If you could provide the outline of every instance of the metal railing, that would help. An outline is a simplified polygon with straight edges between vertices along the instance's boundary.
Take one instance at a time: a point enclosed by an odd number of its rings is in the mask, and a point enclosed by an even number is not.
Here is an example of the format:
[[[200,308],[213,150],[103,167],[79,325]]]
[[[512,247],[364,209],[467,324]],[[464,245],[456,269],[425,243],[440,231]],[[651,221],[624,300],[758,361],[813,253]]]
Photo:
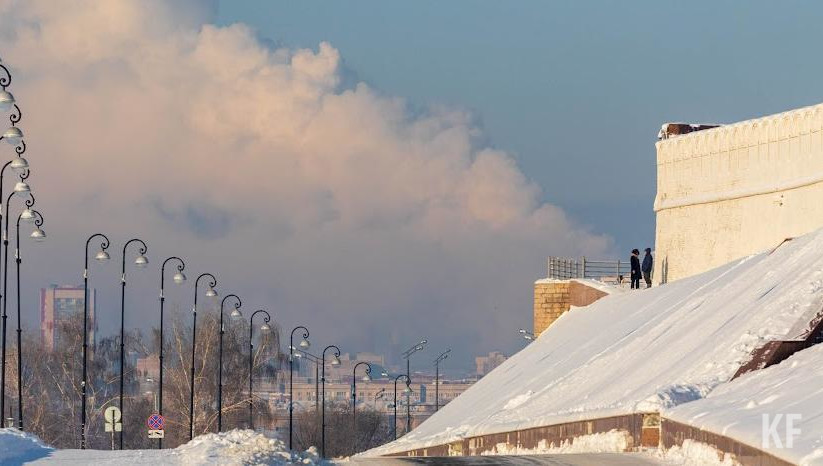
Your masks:
[[[630,262],[618,260],[592,260],[585,257],[575,258],[548,257],[548,278],[562,280],[578,278],[593,279],[608,282],[620,283],[622,275],[623,280],[628,280],[630,273]]]

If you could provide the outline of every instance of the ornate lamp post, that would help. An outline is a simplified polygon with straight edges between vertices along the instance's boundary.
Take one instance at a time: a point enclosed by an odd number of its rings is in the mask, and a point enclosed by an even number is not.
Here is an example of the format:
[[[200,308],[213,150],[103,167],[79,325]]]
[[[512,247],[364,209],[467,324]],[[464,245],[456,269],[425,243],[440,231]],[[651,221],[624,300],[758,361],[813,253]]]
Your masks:
[[[368,362],[362,361],[356,364],[353,368],[352,376],[352,413],[354,433],[356,443],[356,433],[357,435],[356,426],[356,402],[357,394],[356,387],[357,375],[356,377],[357,368],[362,365],[366,365],[365,376],[364,374],[363,381],[365,382],[372,381],[370,376],[372,368]]]
[[[303,329],[303,336],[299,344],[302,349],[307,349],[310,347],[309,336],[309,332],[307,328],[303,326],[297,326],[292,331],[290,335],[289,356],[289,425],[289,449],[292,450],[293,436],[293,376],[294,354],[294,333],[298,330]]]
[[[270,322],[271,318],[270,314],[264,310],[256,310],[250,317],[249,340],[249,421],[250,429],[254,430],[253,417],[253,354],[253,328],[254,330],[253,321],[255,316],[259,313],[265,314],[263,318],[265,323],[261,327],[261,332],[265,334],[269,333],[272,330],[268,324]]]
[[[225,304],[228,299],[233,297],[236,301],[234,306],[235,308],[231,313],[231,318],[236,320],[243,316],[240,311],[242,304],[241,300],[236,294],[230,294],[225,296],[221,302],[220,313],[220,319],[219,324],[220,328],[219,333],[219,351],[218,374],[218,432],[222,432],[222,372],[223,336],[224,332],[223,315]]]
[[[319,401],[320,399],[320,371],[321,359],[314,355],[305,351],[295,350],[299,352],[294,353],[294,358],[300,358],[305,357],[311,361],[315,363],[315,410],[317,415],[321,414],[320,413]],[[296,349],[292,347],[293,351]]]
[[[393,406],[394,410],[393,421],[393,431],[394,439],[397,440],[397,384],[398,380],[405,377],[406,388],[404,389],[404,393],[408,396],[411,392],[410,384],[411,382],[409,377],[405,374],[401,374],[394,378],[394,402]]]
[[[15,148],[17,156],[12,160],[4,164],[0,172],[0,203],[3,199],[3,176],[7,167],[11,166],[14,171],[21,175],[27,176],[28,163],[22,156],[26,148],[22,131],[15,125],[20,121],[22,114],[13,95],[5,89],[11,84],[12,77],[8,69],[0,62],[0,112],[5,112],[13,108],[9,118],[11,125],[7,130],[0,135],[0,140],[4,140]],[[0,370],[0,413],[5,413],[5,386],[7,315],[4,309],[2,316],[2,370]],[[15,188],[24,188],[28,192],[28,185],[21,180]],[[0,221],[2,221],[2,205],[0,204]],[[5,291],[1,297],[5,302]]]
[[[85,439],[86,429],[86,415],[87,381],[88,315],[89,310],[88,301],[88,256],[89,244],[96,238],[100,238],[101,242],[101,248],[95,255],[95,260],[102,262],[109,260],[110,256],[106,250],[109,246],[110,242],[107,236],[101,233],[95,233],[88,238],[86,242],[84,261],[85,259],[84,272],[84,307],[83,330],[83,359],[81,389],[82,398],[81,409],[81,449],[85,449],[86,443]]]
[[[339,355],[340,357],[340,351],[338,347],[334,345],[329,345],[322,351],[321,366],[321,381],[322,387],[321,391],[322,396],[321,409],[321,457],[326,458],[325,449],[325,432],[326,428],[325,421],[325,358],[327,350],[333,349],[333,357],[331,363],[334,367],[340,365]]]
[[[18,429],[23,431],[23,417],[22,376],[22,343],[21,312],[21,273],[20,266],[22,261],[20,251],[20,226],[21,220],[25,222],[34,222],[35,228],[29,236],[39,243],[46,239],[46,233],[40,228],[44,222],[42,215],[37,211],[29,209],[34,203],[34,199],[32,195],[31,199],[26,201],[27,208],[22,211],[18,216],[16,224],[16,246],[15,253],[17,288],[17,348],[18,354],[17,361],[18,417]]]
[[[145,268],[148,264],[148,260],[145,255],[147,251],[147,247],[144,241],[136,238],[126,242],[123,248],[121,276],[121,305],[120,340],[120,363],[119,386],[119,408],[122,414],[124,411],[123,404],[124,382],[125,365],[124,350],[124,341],[125,337],[124,330],[125,300],[126,278],[126,254],[128,246],[133,243],[140,243],[139,254],[135,260],[135,265],[139,268]],[[123,431],[119,431],[119,449],[123,450]]]
[[[185,264],[183,260],[176,256],[172,256],[163,261],[161,268],[160,295],[160,313],[159,356],[159,380],[158,413],[162,415],[163,411],[163,383],[164,361],[164,337],[163,333],[164,323],[164,306],[165,298],[164,294],[165,274],[165,265],[171,261],[176,261],[180,263],[177,266],[177,271],[172,278],[175,283],[179,285],[185,282],[186,278],[183,272],[185,269]],[[158,448],[162,448],[162,437],[158,441]]]
[[[520,329],[519,329],[518,333],[521,334],[524,339],[530,342],[535,340],[534,339],[536,338],[534,334],[533,333],[522,328]]]
[[[451,349],[448,349],[442,353],[438,356],[434,362],[436,368],[435,391],[436,409],[436,413],[439,409],[439,363],[446,359],[448,357],[448,353],[450,353]]]
[[[211,273],[203,273],[196,279],[194,291],[194,302],[192,310],[193,316],[192,339],[191,369],[190,378],[190,421],[189,426],[190,436],[189,440],[193,439],[194,429],[194,405],[195,383],[195,361],[196,339],[196,327],[198,288],[201,279],[207,276],[210,280],[209,287],[205,293],[205,297],[216,297],[217,293],[214,289],[217,283],[216,279]]]
[[[427,343],[427,339],[422,339],[421,341],[407,350],[403,353],[403,357],[407,363],[407,371],[406,376],[411,384],[410,373],[410,358],[412,354],[423,349]],[[406,397],[407,419],[406,432],[411,431],[410,400],[410,392],[406,392]]]
[[[5,413],[5,388],[7,331],[7,286],[8,264],[8,223],[10,202],[12,198],[16,194],[20,196],[30,196],[30,189],[28,185],[24,180],[30,175],[27,169],[20,176],[20,180],[16,184],[13,192],[9,194],[6,203],[6,207],[5,226],[2,233],[4,256],[2,302],[2,347],[0,359],[2,362],[2,368],[0,371],[0,413]],[[2,170],[0,170],[0,190],[2,190]],[[32,196],[31,201],[31,205],[33,205],[34,200]],[[6,166],[11,165],[8,162]]]

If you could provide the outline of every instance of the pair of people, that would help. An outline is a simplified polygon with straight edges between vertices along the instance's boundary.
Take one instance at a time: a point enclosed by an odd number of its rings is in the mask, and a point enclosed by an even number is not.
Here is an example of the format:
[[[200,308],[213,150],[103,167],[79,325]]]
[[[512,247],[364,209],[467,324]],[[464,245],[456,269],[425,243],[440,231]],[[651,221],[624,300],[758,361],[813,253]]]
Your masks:
[[[644,257],[641,265],[638,249],[633,249],[630,260],[631,268],[631,289],[640,289],[640,278],[642,277],[646,284],[646,288],[651,288],[651,275],[653,267],[653,259],[650,248],[646,248]]]

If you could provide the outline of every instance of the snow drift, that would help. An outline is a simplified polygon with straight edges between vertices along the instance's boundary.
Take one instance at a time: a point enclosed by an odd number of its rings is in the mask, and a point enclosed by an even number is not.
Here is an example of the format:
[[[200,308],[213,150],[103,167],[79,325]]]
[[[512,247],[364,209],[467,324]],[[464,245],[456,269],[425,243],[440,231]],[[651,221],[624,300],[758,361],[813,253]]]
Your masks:
[[[4,465],[21,464],[39,459],[49,455],[55,450],[45,445],[35,436],[10,428],[0,429],[0,464]]]
[[[762,449],[787,461],[804,465],[823,465],[823,390],[820,383],[823,378],[823,345],[818,345],[800,352],[783,362],[763,370],[750,373],[717,388],[704,399],[672,408],[662,413],[669,419],[733,438],[756,448]],[[764,417],[774,428],[773,433],[767,440],[763,434]],[[789,429],[797,431],[787,435]],[[787,420],[791,415],[792,421],[787,424]]]
[[[203,465],[255,465],[259,464],[276,465],[290,465],[294,464],[315,465],[326,464],[319,457],[314,447],[302,453],[289,451],[283,442],[249,430],[233,430],[216,434],[207,434],[196,437],[191,441],[174,449],[154,450],[56,450],[43,444],[36,436],[13,429],[0,429],[0,464],[7,465],[36,463],[43,461],[71,464],[119,465],[128,464]]]
[[[823,305],[823,234],[819,231],[783,244],[776,250],[742,259],[702,274],[648,290],[610,295],[591,305],[566,312],[533,343],[515,355],[413,431],[399,440],[364,453],[373,456],[448,443],[462,438],[615,415],[663,410],[706,397],[713,389],[729,381],[741,364],[749,360],[751,351],[769,340],[799,338]]]

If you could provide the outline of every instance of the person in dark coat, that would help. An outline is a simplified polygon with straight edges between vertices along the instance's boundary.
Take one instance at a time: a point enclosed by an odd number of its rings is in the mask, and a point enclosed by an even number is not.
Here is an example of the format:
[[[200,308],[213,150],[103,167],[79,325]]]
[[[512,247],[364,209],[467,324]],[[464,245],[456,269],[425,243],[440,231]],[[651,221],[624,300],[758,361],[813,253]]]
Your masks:
[[[639,251],[633,248],[632,253],[630,260],[631,268],[631,289],[639,289],[639,284],[641,276],[642,276],[640,260],[639,259]]]
[[[644,257],[641,268],[643,276],[647,286],[645,287],[650,288],[652,284],[651,275],[653,267],[653,259],[650,248],[646,248]]]

